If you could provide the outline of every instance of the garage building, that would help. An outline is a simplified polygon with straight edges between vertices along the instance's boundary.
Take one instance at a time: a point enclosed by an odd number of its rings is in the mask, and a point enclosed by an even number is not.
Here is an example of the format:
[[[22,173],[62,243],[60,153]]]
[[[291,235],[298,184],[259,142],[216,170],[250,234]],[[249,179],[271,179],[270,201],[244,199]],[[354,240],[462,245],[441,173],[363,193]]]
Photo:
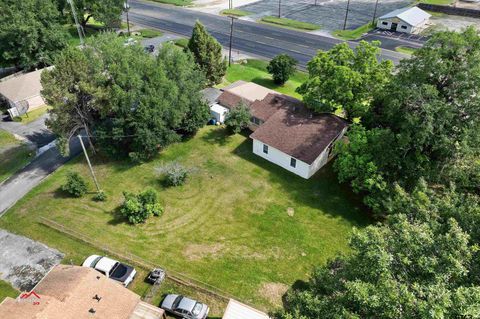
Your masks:
[[[378,18],[377,25],[379,29],[394,31],[404,33],[412,34],[416,34],[422,31],[425,27],[429,20],[431,15],[417,7],[409,7],[396,10],[389,13]]]

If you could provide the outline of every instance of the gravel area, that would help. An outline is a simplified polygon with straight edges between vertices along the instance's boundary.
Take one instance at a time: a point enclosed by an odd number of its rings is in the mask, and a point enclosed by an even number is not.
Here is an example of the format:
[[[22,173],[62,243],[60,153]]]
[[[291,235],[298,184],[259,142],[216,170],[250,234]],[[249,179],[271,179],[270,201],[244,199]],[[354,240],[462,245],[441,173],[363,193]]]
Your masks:
[[[15,235],[4,230],[0,229],[0,279],[7,282],[20,291],[29,291],[49,272],[51,268],[60,263],[64,256],[62,253],[45,245],[22,236]]]
[[[431,17],[430,24],[434,26],[426,30],[428,34],[428,32],[444,30],[457,31],[461,31],[469,26],[473,26],[480,30],[480,19],[476,18],[467,17],[461,16],[447,15],[443,15],[445,16]]]
[[[315,0],[282,0],[281,5],[281,15],[282,17],[315,24],[320,25],[323,30],[331,31],[343,28],[347,4],[347,0],[317,0],[315,6]],[[347,29],[353,29],[372,21],[376,0],[351,0],[347,25]],[[261,13],[264,15],[278,15],[278,0],[263,0],[248,5],[240,6],[236,6],[240,9],[253,12],[257,14]],[[409,0],[380,0],[378,6],[377,13],[377,17],[399,8],[407,6],[412,2]]]

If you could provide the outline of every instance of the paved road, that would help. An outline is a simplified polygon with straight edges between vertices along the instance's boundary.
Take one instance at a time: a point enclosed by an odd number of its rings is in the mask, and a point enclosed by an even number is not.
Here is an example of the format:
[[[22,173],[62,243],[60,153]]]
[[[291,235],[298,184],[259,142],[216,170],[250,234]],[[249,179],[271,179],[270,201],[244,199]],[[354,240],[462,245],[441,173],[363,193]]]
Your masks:
[[[250,55],[268,58],[273,58],[276,54],[287,53],[299,61],[299,66],[304,68],[309,60],[316,54],[317,50],[326,50],[343,41],[336,39],[267,25],[243,20],[236,20],[233,38],[233,49]],[[130,0],[131,7],[129,17],[132,23],[163,30],[189,37],[191,34],[192,28],[196,20],[201,21],[212,35],[224,46],[228,46],[229,42],[230,24],[229,18],[176,7],[138,0]],[[400,53],[388,50],[382,50],[381,59],[389,59],[396,63],[407,56]],[[353,47],[357,46],[356,42],[348,42]]]
[[[32,162],[18,172],[2,183],[0,183],[0,217],[12,206],[51,173],[73,157],[80,153],[81,148],[77,139],[74,139],[70,144],[70,157],[65,157],[61,156],[57,148],[54,146],[35,158]],[[42,117],[28,124],[24,124],[13,122],[0,122],[0,128],[21,136],[36,144],[38,148],[48,144],[54,140],[54,134],[45,127],[46,115]]]

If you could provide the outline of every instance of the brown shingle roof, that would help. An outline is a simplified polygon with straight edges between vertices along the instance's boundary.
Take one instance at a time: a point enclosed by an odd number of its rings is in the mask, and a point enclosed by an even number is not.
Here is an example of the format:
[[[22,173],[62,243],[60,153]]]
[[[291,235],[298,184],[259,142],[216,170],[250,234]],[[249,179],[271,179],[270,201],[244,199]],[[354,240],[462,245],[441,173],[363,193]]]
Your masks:
[[[6,98],[13,102],[17,102],[25,100],[34,97],[39,96],[42,89],[42,86],[40,81],[42,73],[44,69],[40,69],[32,72],[27,73],[12,77],[0,82],[0,95],[2,95]]]
[[[260,141],[308,164],[312,164],[313,162],[341,132],[347,125],[346,121],[332,114],[314,114],[304,106],[302,102],[296,99],[279,94],[274,97],[268,96],[265,100],[260,103],[264,109],[264,114],[270,113],[265,109],[270,105],[273,113],[269,116],[267,121],[258,128],[249,137]]]
[[[110,279],[93,269],[89,268],[76,266],[58,265],[35,287],[34,291],[40,296],[39,305],[34,305],[29,302],[22,302],[9,298],[5,299],[0,305],[0,318],[19,319],[35,319],[39,318],[60,319],[79,319],[86,318],[108,319],[112,318],[121,319],[129,319],[134,313],[140,302],[140,297],[120,284]],[[101,298],[100,302],[94,299],[95,295]],[[89,313],[90,309],[94,310],[95,314]],[[158,309],[162,315],[163,310]]]
[[[231,109],[232,108],[237,106],[242,100],[242,98],[234,94],[227,91],[225,91],[217,98],[217,103],[223,106]],[[244,100],[244,101],[248,106],[249,102],[248,101]]]

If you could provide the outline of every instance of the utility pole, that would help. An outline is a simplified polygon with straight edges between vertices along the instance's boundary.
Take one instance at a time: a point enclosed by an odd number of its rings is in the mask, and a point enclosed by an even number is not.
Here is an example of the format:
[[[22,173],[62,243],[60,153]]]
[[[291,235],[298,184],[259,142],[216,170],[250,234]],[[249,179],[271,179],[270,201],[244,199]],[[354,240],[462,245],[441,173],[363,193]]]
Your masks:
[[[375,22],[377,11],[379,0],[376,0],[376,4],[375,5],[373,17],[372,21],[372,25],[375,25]]]
[[[98,192],[100,192],[101,191],[95,175],[87,152],[83,142],[82,137],[79,133],[77,136],[79,140],[85,156],[90,170],[92,176]]]
[[[279,0],[278,11],[278,18],[281,18],[281,0]]]
[[[229,0],[229,8],[230,10],[233,9],[233,0]]]
[[[124,10],[126,13],[127,20],[127,24],[128,36],[132,35],[130,33],[129,14],[129,11],[130,7],[128,3],[128,0],[126,0],[124,3]]]
[[[346,29],[348,17],[350,2],[350,0],[348,0],[347,3],[346,13],[345,18],[343,29],[344,30]]]
[[[81,46],[83,47],[84,45],[84,34],[83,30],[78,21],[78,19],[74,3],[73,4],[73,0],[67,0],[67,1],[70,5],[72,13],[76,26],[80,41]]]
[[[229,16],[231,20],[230,27],[230,33],[229,50],[229,58],[228,65],[231,66],[231,64],[232,56],[231,58],[232,50],[233,34],[234,20],[237,19],[237,18],[233,16]]]

